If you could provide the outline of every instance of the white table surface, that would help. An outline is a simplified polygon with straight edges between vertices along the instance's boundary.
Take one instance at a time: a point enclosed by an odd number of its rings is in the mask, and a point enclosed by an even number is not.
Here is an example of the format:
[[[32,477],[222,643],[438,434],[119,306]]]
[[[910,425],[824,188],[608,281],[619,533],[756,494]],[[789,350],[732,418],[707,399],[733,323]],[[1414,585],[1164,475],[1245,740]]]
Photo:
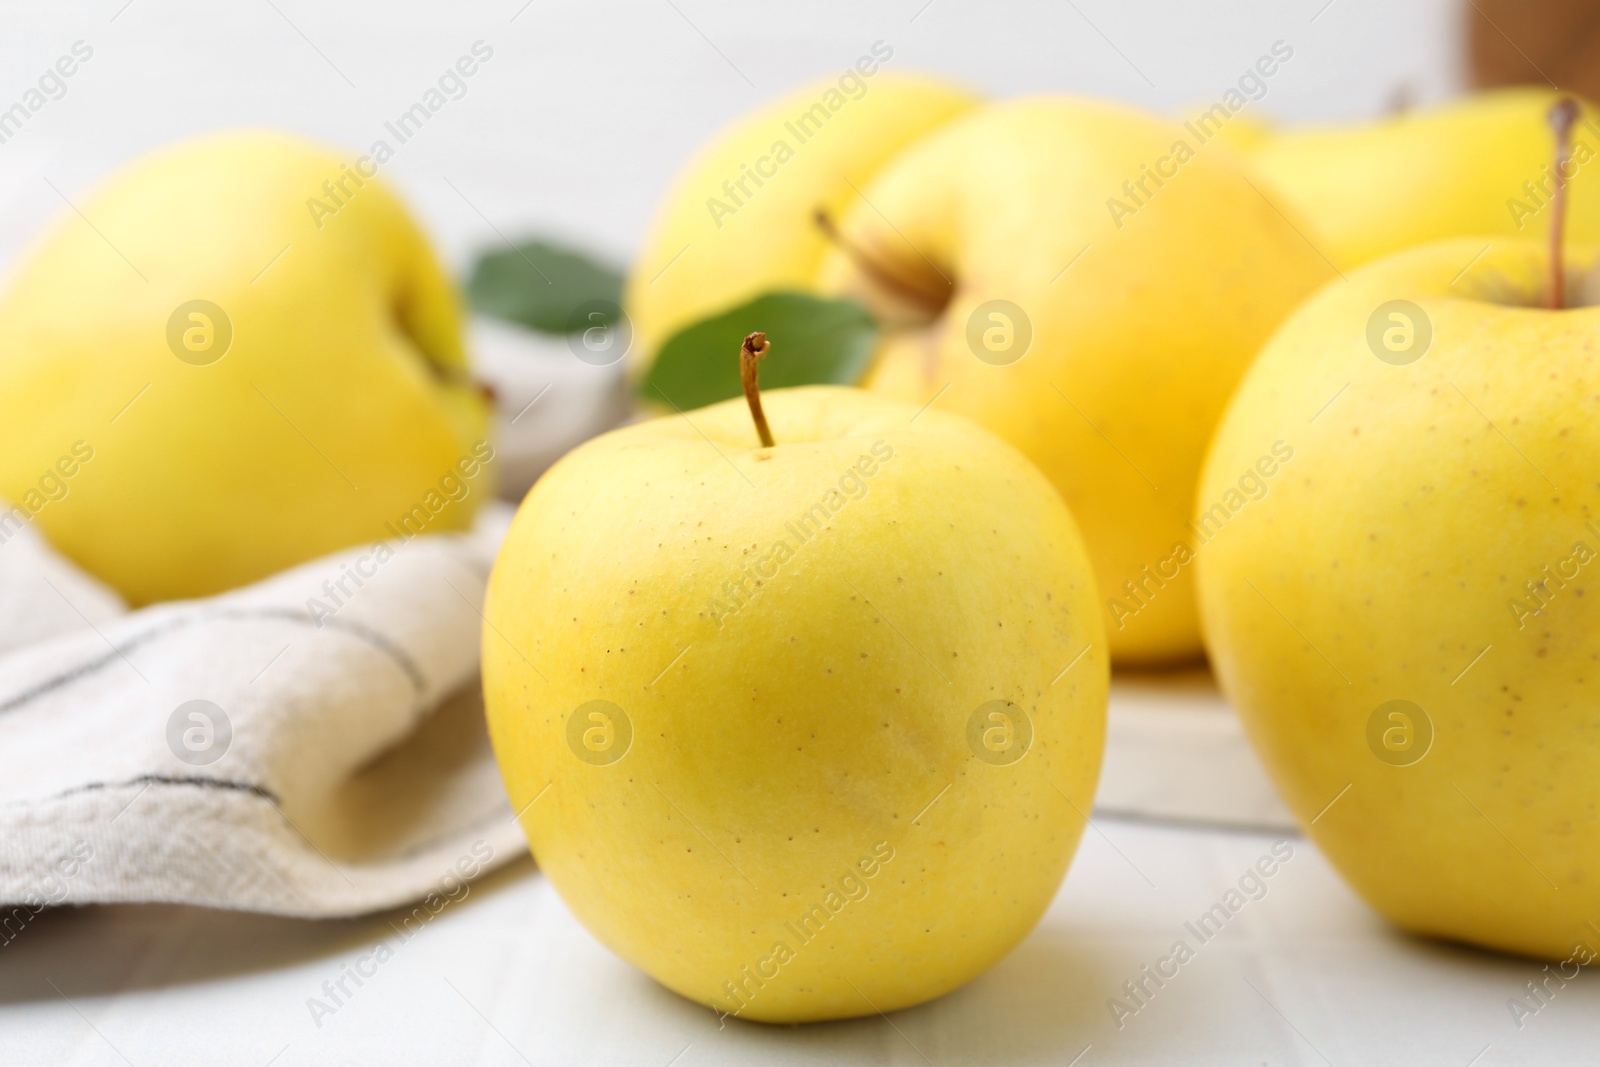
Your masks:
[[[790,1028],[727,1020],[670,993],[610,954],[579,926],[529,859],[491,876],[401,945],[387,914],[349,922],[320,923],[165,906],[67,909],[42,915],[0,955],[0,1064],[272,1065],[576,1065],[703,1067],[716,1064],[1191,1064],[1398,1064],[1449,1067],[1593,1063],[1600,979],[1584,973],[1519,1030],[1504,1002],[1542,972],[1534,963],[1409,938],[1389,928],[1348,891],[1313,847],[1291,836],[1294,855],[1214,940],[1201,946],[1185,928],[1282,837],[1187,829],[1102,817],[1095,819],[1061,893],[1034,934],[989,973],[940,1001],[885,1017]],[[1106,1001],[1181,937],[1198,951],[1119,1032]],[[306,1002],[385,937],[396,951],[334,1014],[315,1022]]]
[[[1545,976],[1541,964],[1412,938],[1389,927],[1352,894],[1311,844],[1297,835],[1234,718],[1204,671],[1120,678],[1113,686],[1108,749],[1093,821],[1053,907],[1027,940],[988,974],[939,1001],[884,1018],[787,1028],[729,1020],[667,992],[587,935],[528,857],[484,879],[408,937],[398,927],[408,909],[347,921],[317,922],[171,906],[65,907],[44,912],[0,949],[0,1064],[276,1067],[318,1064],[538,1065],[680,1067],[720,1064],[1111,1064],[1432,1065],[1462,1067],[1593,1062],[1600,1007],[1600,977],[1582,974],[1519,1027],[1506,1002]],[[1265,856],[1286,841],[1294,853],[1218,934],[1204,943],[1188,928]],[[1119,1028],[1107,1002],[1182,939],[1195,955]],[[363,959],[361,985],[346,976]],[[373,963],[379,943],[394,955]],[[343,993],[323,989],[344,977]]]

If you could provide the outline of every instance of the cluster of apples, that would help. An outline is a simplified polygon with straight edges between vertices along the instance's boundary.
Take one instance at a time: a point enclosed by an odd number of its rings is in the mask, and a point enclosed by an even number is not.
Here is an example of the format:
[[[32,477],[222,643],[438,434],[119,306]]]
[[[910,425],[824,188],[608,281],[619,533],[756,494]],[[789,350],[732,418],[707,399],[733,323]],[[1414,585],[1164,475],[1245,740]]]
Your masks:
[[[1106,102],[1048,97],[989,105],[941,81],[882,73],[875,61],[850,80],[804,89],[743,120],[700,153],[670,192],[627,285],[636,378],[684,331],[750,298],[787,290],[860,302],[882,333],[861,385],[759,390],[759,368],[783,366],[785,336],[752,333],[733,349],[745,396],[623,428],[577,448],[543,476],[519,510],[489,584],[483,655],[488,721],[509,792],[543,870],[597,937],[673,989],[739,1018],[792,1022],[886,1011],[936,997],[982,972],[1027,934],[1054,896],[1088,820],[1103,747],[1110,668],[1210,660],[1291,808],[1352,885],[1405,928],[1557,960],[1599,935],[1600,718],[1586,690],[1599,653],[1585,569],[1599,554],[1595,342],[1600,209],[1591,112],[1550,93],[1516,90],[1350,129],[1278,133],[1232,112],[1201,144],[1185,126]],[[418,230],[381,180],[291,137],[236,133],[177,146],[132,167],[76,208],[21,264],[0,308],[0,545],[26,523],[135,604],[216,593],[350,544],[463,527],[487,492],[487,401],[467,370],[457,297]]]
[[[627,427],[570,453],[528,495],[491,580],[484,658],[491,727],[513,800],[545,872],[597,937],[676,991],[739,1017],[790,1022],[891,1010],[938,996],[982,971],[1027,933],[1052,898],[1088,819],[1103,741],[1109,666],[1171,665],[1208,654],[1292,810],[1356,889],[1407,929],[1563,959],[1600,911],[1592,857],[1600,840],[1600,715],[1584,695],[1600,648],[1579,568],[1594,557],[1594,368],[1593,250],[1547,249],[1535,217],[1578,238],[1600,235],[1600,202],[1588,201],[1589,113],[1564,104],[1560,155],[1551,132],[1552,93],[1514,91],[1346,130],[1276,133],[1244,116],[1201,146],[1179,125],[1112,103],[1048,97],[986,105],[941,81],[881,74],[797,144],[795,116],[814,115],[829,86],[809,87],[746,118],[698,153],[668,195],[627,286],[640,376],[672,337],[750,298],[786,289],[859,300],[884,329],[861,388],[821,385],[759,392],[755,368],[782,360],[784,337],[751,334],[740,353],[746,398]]]

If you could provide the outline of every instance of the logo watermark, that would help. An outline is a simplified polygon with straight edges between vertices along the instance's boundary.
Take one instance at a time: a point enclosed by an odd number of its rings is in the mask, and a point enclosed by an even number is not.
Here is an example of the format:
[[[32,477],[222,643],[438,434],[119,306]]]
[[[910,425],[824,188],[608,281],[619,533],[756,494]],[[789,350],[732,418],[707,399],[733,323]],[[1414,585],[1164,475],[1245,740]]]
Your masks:
[[[748,163],[741,163],[739,173],[723,182],[720,189],[721,197],[714,195],[707,198],[706,205],[712,221],[720,231],[726,217],[734,215],[749,203],[767,182],[777,177],[782,166],[796,157],[798,149],[822,132],[828,122],[851,102],[861,100],[869,90],[868,81],[894,54],[894,49],[881,39],[872,43],[870,54],[859,57],[854,66],[845,70],[832,86],[807,108],[785,121],[784,130],[790,136],[776,138],[767,152]]]
[[[223,709],[213,702],[201,698],[181,703],[170,715],[166,725],[166,738],[169,749],[179,760],[192,766],[207,766],[220,760],[229,749],[233,735],[231,721]]]
[[[472,493],[472,482],[495,458],[494,449],[485,441],[479,441],[445,473],[417,504],[395,521],[386,522],[385,527],[393,536],[393,541],[378,542],[352,562],[340,564],[339,576],[323,581],[322,597],[312,596],[306,599],[306,610],[319,629],[347,605],[367,582],[375,578],[382,566],[397,555],[399,550],[417,536],[425,532],[446,508],[464,500]]]
[[[1595,157],[1595,151],[1588,142],[1576,137],[1571,144],[1571,154],[1554,169],[1549,163],[1543,165],[1538,176],[1523,183],[1522,190],[1526,198],[1514,196],[1507,199],[1506,206],[1518,232],[1525,228],[1529,220],[1536,217],[1553,201],[1555,192],[1559,186],[1575,178],[1582,166]],[[1592,118],[1584,124],[1593,129]]]
[[[1033,738],[1032,722],[1025,710],[1010,701],[997,699],[987,702],[975,709],[969,717],[966,730],[966,738],[970,750],[981,761],[994,766],[1007,766],[1020,761],[1030,748]]]
[[[326,1020],[347,1005],[367,983],[377,977],[382,966],[394,958],[398,950],[416,937],[446,908],[467,898],[471,894],[469,880],[481,873],[494,857],[494,848],[479,839],[438,880],[435,887],[396,924],[391,920],[391,928],[395,930],[395,938],[381,940],[343,966],[337,976],[322,983],[319,994],[308,997],[305,1003],[313,1023],[320,1030]]]
[[[1556,594],[1577,577],[1581,568],[1596,558],[1596,552],[1580,539],[1574,543],[1568,556],[1552,565],[1546,564],[1535,578],[1527,579],[1524,584],[1526,598],[1513,597],[1508,599],[1509,610],[1518,623],[1518,630],[1524,629],[1529,619],[1538,617],[1555,598]],[[1600,533],[1592,521],[1585,524],[1587,530],[1600,539]]]
[[[72,445],[69,452],[59,457],[54,464],[46,468],[33,486],[23,492],[21,500],[8,508],[0,502],[0,546],[6,543],[48,505],[65,499],[70,493],[70,480],[78,474],[81,468],[94,458],[95,450],[85,441],[79,440]]]
[[[1236,80],[1236,84],[1222,93],[1222,98],[1182,126],[1194,139],[1194,144],[1182,137],[1175,141],[1167,153],[1147,164],[1141,164],[1139,175],[1124,182],[1122,188],[1123,197],[1108,197],[1106,204],[1111,220],[1120,231],[1127,217],[1135,215],[1147,205],[1167,182],[1177,177],[1182,166],[1197,156],[1198,150],[1216,137],[1227,123],[1250,102],[1264,99],[1269,89],[1267,79],[1275,75],[1283,64],[1293,57],[1294,51],[1285,41],[1279,40]]]
[[[1271,480],[1294,456],[1294,448],[1280,439],[1272,445],[1269,453],[1261,455],[1212,506],[1197,512],[1197,518],[1187,524],[1193,540],[1175,542],[1167,555],[1154,564],[1145,564],[1136,576],[1124,581],[1120,596],[1109,597],[1105,603],[1111,624],[1118,630],[1126,629],[1129,620],[1147,608],[1166,585],[1178,577],[1182,569],[1196,558],[1200,549],[1211,540],[1250,503],[1264,499],[1268,495]]]
[[[1568,983],[1580,976],[1582,967],[1590,964],[1597,959],[1597,952],[1586,942],[1579,942],[1574,947],[1571,955],[1556,965],[1556,970],[1552,972],[1550,963],[1543,966],[1542,975],[1538,981],[1530,980],[1524,983],[1525,995],[1507,998],[1506,1006],[1518,1030],[1524,1029],[1528,1019],[1540,1013]]]
[[[69,883],[95,855],[92,845],[82,840],[76,840],[67,853],[55,862],[51,871],[32,889],[23,895],[22,900],[7,912],[0,912],[0,948],[6,947],[19,936],[21,932],[45,907],[60,904],[67,899],[70,890]]]
[[[871,891],[869,883],[895,856],[895,849],[885,841],[880,841],[862,858],[835,879],[835,884],[795,919],[783,924],[787,937],[776,939],[768,952],[752,964],[745,964],[732,978],[725,978],[722,985],[728,1003],[737,1005],[730,1010],[718,1012],[719,1023],[731,1015],[737,1017],[755,998],[767,983],[778,978],[782,968],[797,958],[798,951],[821,936],[827,926],[839,917],[849,903],[864,901]]]
[[[1261,855],[1214,904],[1196,919],[1184,924],[1184,930],[1195,943],[1192,947],[1187,938],[1180,938],[1152,964],[1144,964],[1136,977],[1122,983],[1124,997],[1108,997],[1107,1008],[1119,1031],[1125,1027],[1128,1019],[1139,1014],[1151,1004],[1161,989],[1179,976],[1182,968],[1195,958],[1199,949],[1215,939],[1232,920],[1249,905],[1264,899],[1269,891],[1268,880],[1294,857],[1294,848],[1286,839],[1272,844],[1269,853]]]
[[[1033,334],[1030,318],[1020,306],[1008,300],[994,299],[978,305],[969,316],[966,329],[966,339],[969,348],[980,361],[996,366],[1007,366],[1020,360],[1030,348]]]
[[[1395,767],[1411,766],[1425,757],[1431,748],[1434,736],[1432,720],[1418,704],[1402,699],[1394,699],[1379,705],[1368,718],[1365,734],[1369,749],[1381,761]]]
[[[620,306],[612,301],[597,298],[580,303],[574,308],[567,321],[567,343],[570,350],[580,361],[593,366],[609,366],[623,359],[631,348],[634,333],[631,320]]]
[[[621,707],[605,699],[595,699],[582,704],[568,716],[565,733],[568,747],[581,761],[594,766],[607,766],[620,760],[628,753],[633,736],[632,720]]]
[[[463,98],[468,92],[467,80],[495,55],[492,47],[480,39],[471,45],[468,54],[464,54],[442,72],[435,83],[393,121],[385,122],[384,127],[399,147],[414,138],[428,121],[451,101]],[[368,153],[359,157],[353,164],[341,164],[339,173],[323,182],[319,195],[306,199],[307,210],[318,231],[324,227],[326,219],[341,212],[396,154],[396,147],[381,138],[373,142]]]
[[[81,64],[87,63],[94,55],[93,47],[80,39],[70,46],[69,54],[63,54],[36,79],[36,86],[25,90],[17,102],[0,111],[0,144],[6,143],[19,132],[25,123],[49,103],[63,98],[68,92],[67,80],[77,73]]]
[[[233,334],[231,319],[219,305],[204,299],[194,299],[179,305],[170,315],[165,329],[168,347],[178,359],[193,366],[207,366],[220,360],[230,350]]]
[[[1431,345],[1433,333],[1430,319],[1419,305],[1407,300],[1392,300],[1378,306],[1369,317],[1365,335],[1369,348],[1379,360],[1395,366],[1404,366],[1415,362],[1424,356]]]

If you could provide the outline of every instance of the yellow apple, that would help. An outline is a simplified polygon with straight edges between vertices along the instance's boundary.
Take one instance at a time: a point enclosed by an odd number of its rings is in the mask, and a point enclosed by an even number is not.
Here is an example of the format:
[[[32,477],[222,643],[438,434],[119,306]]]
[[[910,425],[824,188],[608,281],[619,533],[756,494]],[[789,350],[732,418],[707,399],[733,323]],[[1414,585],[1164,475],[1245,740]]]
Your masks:
[[[1546,114],[1558,95],[1555,89],[1523,88],[1483,93],[1439,107],[1394,115],[1376,121],[1285,131],[1261,140],[1248,154],[1277,197],[1307,220],[1313,241],[1334,261],[1346,269],[1407,247],[1450,237],[1474,235],[1539,236],[1545,232],[1555,179]],[[1588,106],[1575,133],[1568,172],[1573,192],[1566,232],[1576,241],[1600,241],[1600,181],[1588,166],[1600,152],[1600,131]]]
[[[745,1019],[790,1022],[876,1014],[935,998],[983,972],[1030,931],[1056,892],[1089,813],[1101,756],[1108,677],[1103,629],[1083,545],[1059,496],[1022,456],[970,422],[840,387],[812,386],[765,394],[775,447],[761,447],[743,399],[618,430],[583,445],[551,468],[521,505],[491,577],[485,610],[484,679],[490,729],[508,792],[540,865],[570,908],[604,944],[680,994]]]
[[[1209,142],[1216,142],[1227,146],[1238,152],[1248,152],[1261,146],[1276,136],[1276,127],[1268,121],[1249,113],[1231,114],[1225,122],[1220,122],[1216,114],[1205,109],[1194,109],[1193,118],[1185,120],[1195,124],[1195,129],[1206,134]]]
[[[1215,670],[1293,813],[1344,876],[1379,911],[1408,930],[1564,961],[1580,940],[1600,944],[1591,922],[1600,917],[1600,727],[1593,694],[1600,643],[1600,494],[1597,489],[1600,306],[1541,309],[1547,270],[1544,243],[1525,240],[1467,238],[1428,245],[1379,260],[1328,286],[1284,324],[1247,375],[1222,422],[1206,463],[1197,516],[1210,534],[1197,563],[1205,631]],[[1595,266],[1593,248],[1574,251],[1576,269]],[[1579,304],[1600,294],[1580,284]]]
[[[975,104],[969,92],[933,78],[887,72],[879,64],[894,51],[880,41],[848,74],[808,85],[746,115],[699,150],[679,174],[661,204],[627,279],[625,302],[635,335],[630,359],[638,372],[648,366],[660,345],[681,328],[769,290],[810,288],[827,243],[813,221],[818,207],[837,213],[881,166],[915,138]]]
[[[1113,657],[1124,663],[1177,661],[1201,654],[1190,567],[1193,540],[1186,528],[1202,451],[1236,382],[1272,328],[1333,271],[1253,185],[1230,149],[1199,143],[1190,131],[1126,107],[1087,100],[1042,98],[989,106],[954,120],[903,152],[876,177],[842,223],[844,247],[831,252],[820,274],[825,291],[856,296],[902,327],[886,335],[866,384],[874,391],[970,416],[1019,448],[1057,485],[1082,530],[1099,580]]]
[[[350,544],[464,526],[488,485],[485,402],[467,377],[456,297],[422,234],[367,160],[354,162],[284,134],[232,133],[186,142],[133,164],[74,205],[22,263],[0,303],[0,496],[13,506],[0,514],[0,532],[35,521],[56,547],[135,604],[216,593]]]

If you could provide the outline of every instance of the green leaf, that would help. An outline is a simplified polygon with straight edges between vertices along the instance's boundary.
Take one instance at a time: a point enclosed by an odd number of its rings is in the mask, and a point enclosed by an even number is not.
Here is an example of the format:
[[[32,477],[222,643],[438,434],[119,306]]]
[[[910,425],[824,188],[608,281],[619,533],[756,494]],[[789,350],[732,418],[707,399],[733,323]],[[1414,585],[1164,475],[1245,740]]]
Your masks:
[[[510,247],[483,253],[474,265],[467,288],[474,310],[546,333],[565,334],[596,325],[613,325],[620,313],[623,278],[620,273],[579,253],[530,238]],[[598,311],[603,323],[586,313]]]
[[[771,349],[760,365],[760,383],[763,390],[808,384],[854,384],[865,374],[879,329],[867,309],[851,301],[825,299],[798,292],[771,292],[689,326],[672,336],[662,347],[638,389],[642,398],[688,410],[742,395],[738,353],[744,339],[750,332],[766,332]]]

